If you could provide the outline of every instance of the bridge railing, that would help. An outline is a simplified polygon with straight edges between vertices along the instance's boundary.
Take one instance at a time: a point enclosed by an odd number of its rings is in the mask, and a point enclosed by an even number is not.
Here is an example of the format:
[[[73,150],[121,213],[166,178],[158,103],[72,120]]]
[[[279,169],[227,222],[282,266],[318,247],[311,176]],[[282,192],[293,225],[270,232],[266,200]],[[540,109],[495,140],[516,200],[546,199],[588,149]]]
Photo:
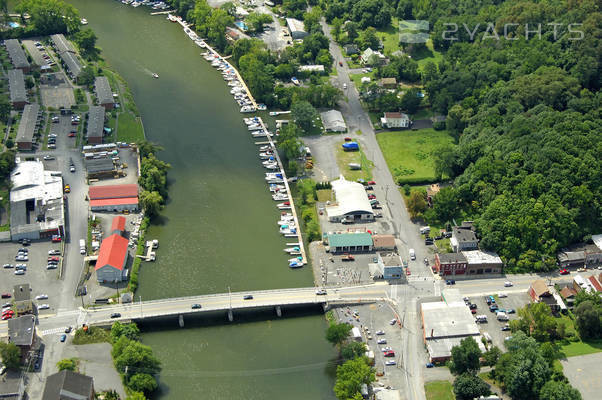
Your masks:
[[[302,292],[306,291],[315,290],[315,287],[308,287],[304,288],[295,288],[279,289],[269,290],[247,291],[242,292],[222,293],[199,295],[180,297],[161,299],[143,301],[142,304],[151,304],[182,301],[189,300],[208,298],[214,298],[234,296],[239,296],[260,294],[281,293],[289,293]]]

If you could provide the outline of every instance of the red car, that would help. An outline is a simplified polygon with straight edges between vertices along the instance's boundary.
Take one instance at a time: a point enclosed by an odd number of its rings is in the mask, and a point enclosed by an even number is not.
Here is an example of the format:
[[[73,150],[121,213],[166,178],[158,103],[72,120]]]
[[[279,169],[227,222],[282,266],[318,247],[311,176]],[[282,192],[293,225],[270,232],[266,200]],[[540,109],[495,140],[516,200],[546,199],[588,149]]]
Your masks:
[[[347,141],[352,141],[352,138],[350,137],[345,137],[344,140]]]
[[[2,315],[2,317],[0,319],[4,321],[4,320],[8,320],[12,318],[13,316],[14,315],[10,315],[6,314],[8,315]]]
[[[9,293],[2,293],[1,296],[1,298],[10,298],[11,296],[11,294]]]
[[[406,271],[406,275],[409,275],[407,276],[411,275],[411,272],[409,268],[407,268]]]
[[[376,196],[373,194],[369,194],[368,197],[370,200],[375,199],[376,199]]]
[[[367,184],[370,185],[376,185],[376,182],[374,181],[368,181]]]
[[[76,134],[72,132],[68,134],[68,137],[75,137],[76,135]]]
[[[384,352],[384,357],[395,357],[395,352],[393,350],[389,350]]]
[[[339,61],[339,66],[343,66],[343,65],[342,61]]]
[[[7,310],[3,312],[2,311],[2,316],[8,315],[12,316],[14,315],[14,311],[10,309]]]
[[[571,273],[566,269],[562,269],[558,272],[562,275],[567,275]]]
[[[54,243],[63,241],[61,237],[57,235],[53,235],[51,241]]]
[[[48,261],[58,261],[61,259],[57,256],[50,256],[52,257],[48,257]]]

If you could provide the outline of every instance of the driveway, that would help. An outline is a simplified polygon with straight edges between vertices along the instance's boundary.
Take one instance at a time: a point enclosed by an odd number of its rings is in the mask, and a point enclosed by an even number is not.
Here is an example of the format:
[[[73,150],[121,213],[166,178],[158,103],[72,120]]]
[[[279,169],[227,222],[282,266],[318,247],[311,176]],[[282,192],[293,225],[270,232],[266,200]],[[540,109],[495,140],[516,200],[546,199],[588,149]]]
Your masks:
[[[312,156],[314,160],[313,178],[319,182],[334,180],[339,178],[340,173],[336,158],[335,149],[335,144],[341,141],[341,137],[338,135],[322,135],[320,136],[303,137],[303,142],[310,148]]]

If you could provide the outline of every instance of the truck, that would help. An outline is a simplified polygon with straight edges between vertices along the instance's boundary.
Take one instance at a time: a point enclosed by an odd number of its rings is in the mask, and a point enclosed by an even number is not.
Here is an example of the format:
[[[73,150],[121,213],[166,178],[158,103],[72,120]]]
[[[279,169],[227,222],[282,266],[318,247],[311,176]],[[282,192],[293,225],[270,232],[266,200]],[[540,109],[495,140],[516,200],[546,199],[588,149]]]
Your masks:
[[[84,255],[86,252],[86,243],[85,239],[80,239],[79,242],[80,250],[80,254]]]
[[[508,321],[509,319],[506,313],[504,312],[498,312],[496,317],[498,321]]]
[[[357,327],[353,327],[352,330],[352,336],[355,341],[361,341],[362,339],[362,337],[360,329]]]

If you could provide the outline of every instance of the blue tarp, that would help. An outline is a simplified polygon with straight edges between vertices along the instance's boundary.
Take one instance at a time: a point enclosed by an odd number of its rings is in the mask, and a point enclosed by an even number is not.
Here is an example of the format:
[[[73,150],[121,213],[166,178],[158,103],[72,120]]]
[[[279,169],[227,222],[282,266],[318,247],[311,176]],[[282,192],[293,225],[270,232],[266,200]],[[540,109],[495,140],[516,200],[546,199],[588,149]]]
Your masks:
[[[343,149],[348,150],[358,150],[359,148],[359,147],[358,143],[354,142],[347,142],[349,143],[345,143],[342,145]]]

